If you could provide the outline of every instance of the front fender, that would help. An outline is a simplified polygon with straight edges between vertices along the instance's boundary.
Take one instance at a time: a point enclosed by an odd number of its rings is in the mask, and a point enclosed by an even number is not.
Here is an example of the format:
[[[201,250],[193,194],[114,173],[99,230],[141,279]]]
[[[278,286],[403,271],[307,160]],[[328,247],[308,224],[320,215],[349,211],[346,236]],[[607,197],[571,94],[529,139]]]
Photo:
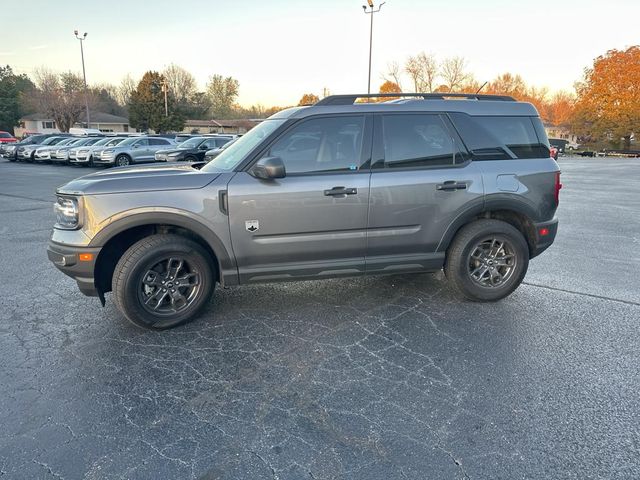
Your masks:
[[[111,239],[120,233],[135,227],[158,224],[179,227],[193,232],[202,238],[212,250],[217,258],[219,271],[221,275],[221,280],[226,285],[232,285],[237,284],[237,269],[235,259],[231,252],[230,243],[218,235],[214,231],[215,226],[198,215],[191,212],[175,208],[161,207],[148,207],[143,209],[137,209],[124,211],[106,219],[95,226],[96,233],[89,243],[88,247],[102,247]],[[228,224],[223,231],[228,233]]]

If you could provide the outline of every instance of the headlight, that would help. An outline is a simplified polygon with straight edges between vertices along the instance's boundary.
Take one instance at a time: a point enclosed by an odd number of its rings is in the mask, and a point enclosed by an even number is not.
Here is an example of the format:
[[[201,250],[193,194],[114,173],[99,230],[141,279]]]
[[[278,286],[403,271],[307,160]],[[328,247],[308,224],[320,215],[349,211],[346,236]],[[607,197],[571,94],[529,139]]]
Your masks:
[[[181,152],[173,152],[175,153],[171,153],[166,156],[170,157],[177,157],[181,155]]]
[[[102,150],[102,153],[113,153],[116,151],[113,149],[109,149],[105,150]]]
[[[57,201],[54,205],[54,212],[56,216],[56,228],[70,230],[78,228],[79,224],[79,208],[77,199],[68,197],[58,197]]]

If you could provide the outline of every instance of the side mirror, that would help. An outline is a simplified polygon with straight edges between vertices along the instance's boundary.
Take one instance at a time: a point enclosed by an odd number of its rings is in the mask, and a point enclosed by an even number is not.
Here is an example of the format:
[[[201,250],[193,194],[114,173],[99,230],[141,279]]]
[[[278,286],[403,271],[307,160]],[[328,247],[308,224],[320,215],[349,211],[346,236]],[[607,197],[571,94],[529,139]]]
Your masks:
[[[265,180],[283,178],[286,176],[285,165],[280,157],[263,157],[251,168],[251,173],[254,177]]]

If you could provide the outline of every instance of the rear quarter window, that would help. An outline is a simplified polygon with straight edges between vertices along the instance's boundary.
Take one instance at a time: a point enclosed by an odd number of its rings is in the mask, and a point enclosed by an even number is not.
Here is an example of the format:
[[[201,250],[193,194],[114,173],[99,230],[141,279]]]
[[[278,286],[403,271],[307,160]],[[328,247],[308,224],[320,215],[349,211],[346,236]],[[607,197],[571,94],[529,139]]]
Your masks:
[[[516,158],[520,159],[535,158],[548,158],[550,155],[548,142],[540,119],[536,117],[506,116],[471,116],[461,113],[451,113],[450,117],[461,135],[463,140],[476,160],[495,160]]]

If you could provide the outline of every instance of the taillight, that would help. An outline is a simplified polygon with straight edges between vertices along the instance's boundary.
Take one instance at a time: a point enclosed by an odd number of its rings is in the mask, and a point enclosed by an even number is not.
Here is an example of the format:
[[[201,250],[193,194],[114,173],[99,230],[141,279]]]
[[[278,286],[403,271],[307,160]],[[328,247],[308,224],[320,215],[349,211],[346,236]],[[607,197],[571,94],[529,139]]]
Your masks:
[[[560,177],[561,173],[560,172],[556,172],[555,174],[555,178],[554,195],[556,206],[560,205],[559,204],[559,197],[560,189],[561,191],[563,185],[560,181]]]

